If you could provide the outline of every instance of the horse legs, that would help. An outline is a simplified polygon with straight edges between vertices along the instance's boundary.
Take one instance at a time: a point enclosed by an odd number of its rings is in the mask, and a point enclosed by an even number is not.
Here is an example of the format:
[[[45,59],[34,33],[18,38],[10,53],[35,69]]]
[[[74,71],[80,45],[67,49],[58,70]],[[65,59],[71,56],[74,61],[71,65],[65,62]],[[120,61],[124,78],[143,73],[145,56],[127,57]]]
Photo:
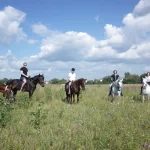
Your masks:
[[[66,99],[68,103],[71,103],[71,98],[70,93],[69,95],[67,91],[66,93]]]
[[[72,103],[72,94],[69,94],[70,102],[71,105]]]
[[[17,90],[13,90],[14,97],[14,101],[15,101],[16,93],[17,95]]]
[[[120,98],[122,90],[121,92],[121,89],[118,93],[118,105],[120,102]]]
[[[145,97],[143,93],[142,97],[142,101],[144,104]]]
[[[9,98],[10,99],[10,103],[14,103],[15,98],[14,97],[14,91],[11,90]]]
[[[77,104],[79,101],[79,93],[77,93]]]
[[[33,92],[31,91],[29,91],[29,99],[31,99]]]
[[[115,101],[114,100],[114,94],[111,93],[111,102]]]
[[[75,94],[72,94],[73,98],[73,103],[75,103]]]
[[[147,100],[149,104],[150,96],[150,95],[147,95]]]

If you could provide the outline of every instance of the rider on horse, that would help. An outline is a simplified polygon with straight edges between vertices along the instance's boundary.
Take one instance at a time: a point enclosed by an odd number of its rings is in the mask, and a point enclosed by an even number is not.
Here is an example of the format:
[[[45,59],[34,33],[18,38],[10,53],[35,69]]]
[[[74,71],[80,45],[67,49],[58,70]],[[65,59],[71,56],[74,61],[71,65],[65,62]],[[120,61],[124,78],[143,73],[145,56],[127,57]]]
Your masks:
[[[110,84],[109,97],[111,94],[112,88],[112,84],[114,82],[119,79],[119,75],[117,74],[117,70],[114,70],[112,75],[111,76],[111,81],[113,82]],[[121,96],[123,96],[122,89],[121,90]]]
[[[147,73],[146,77],[145,75],[146,81],[150,86],[150,72],[147,72]],[[143,83],[141,87],[141,91],[140,95],[142,95]]]
[[[27,68],[27,64],[25,61],[23,64],[23,67],[20,68],[20,73],[21,75],[20,80],[23,82],[21,87],[20,92],[21,92],[23,88],[27,81],[27,79],[29,76],[28,69]]]
[[[75,81],[76,79],[75,68],[72,68],[70,74],[69,72],[68,77],[69,89],[69,93],[67,94],[70,94],[70,89],[71,83]]]

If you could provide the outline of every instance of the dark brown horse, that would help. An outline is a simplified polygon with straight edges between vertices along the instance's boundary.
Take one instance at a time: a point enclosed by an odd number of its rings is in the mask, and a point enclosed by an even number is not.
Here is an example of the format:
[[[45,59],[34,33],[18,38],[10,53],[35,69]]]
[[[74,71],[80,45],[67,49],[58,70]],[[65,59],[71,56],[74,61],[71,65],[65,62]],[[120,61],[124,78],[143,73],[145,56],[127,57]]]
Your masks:
[[[72,105],[72,102],[75,103],[75,93],[77,96],[77,104],[79,101],[80,87],[84,90],[85,90],[85,84],[87,79],[81,78],[77,80],[75,80],[75,81],[71,83],[70,88],[70,94],[69,91],[69,82],[68,82],[65,84],[66,98],[69,104],[70,102]]]
[[[29,98],[31,98],[33,94],[34,90],[35,91],[37,84],[40,84],[43,88],[45,84],[44,81],[44,76],[39,74],[40,75],[37,75],[31,78],[27,79],[27,83],[25,84],[23,88],[23,92],[28,92],[29,94]],[[18,90],[20,90],[22,83],[23,82],[19,79],[11,79],[13,80],[8,80],[6,84],[10,87],[13,92],[13,97],[15,97],[17,93]]]
[[[0,92],[3,93],[3,97],[7,97],[5,98],[8,99],[12,98],[12,92],[10,88],[4,84],[0,82]]]

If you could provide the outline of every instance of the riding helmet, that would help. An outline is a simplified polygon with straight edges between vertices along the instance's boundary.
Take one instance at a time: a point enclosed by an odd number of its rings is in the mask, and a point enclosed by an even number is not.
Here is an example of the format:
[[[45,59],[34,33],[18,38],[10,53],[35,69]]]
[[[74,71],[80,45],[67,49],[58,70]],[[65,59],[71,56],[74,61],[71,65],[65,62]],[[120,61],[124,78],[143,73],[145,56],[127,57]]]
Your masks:
[[[75,71],[75,68],[72,68],[71,71]]]
[[[117,74],[117,70],[114,70],[113,73],[115,73],[116,72]]]

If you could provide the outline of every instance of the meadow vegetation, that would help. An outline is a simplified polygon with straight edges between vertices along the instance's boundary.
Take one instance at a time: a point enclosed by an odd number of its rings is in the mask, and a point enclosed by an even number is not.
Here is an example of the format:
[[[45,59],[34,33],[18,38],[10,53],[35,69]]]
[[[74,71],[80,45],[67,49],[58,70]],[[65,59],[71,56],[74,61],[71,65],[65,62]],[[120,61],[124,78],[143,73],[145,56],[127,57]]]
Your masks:
[[[38,86],[31,100],[28,99],[28,94],[18,92],[15,103],[11,104],[2,99],[0,101],[0,149],[3,150],[22,150],[20,149],[31,150],[35,149],[42,150],[56,149],[63,150],[139,150],[148,148],[150,144],[150,104],[146,100],[143,104],[139,95],[141,86],[135,85],[124,86],[124,94],[119,105],[116,99],[112,104],[107,97],[109,88],[108,85],[88,85],[86,91],[82,91],[79,103],[70,105],[64,101],[65,96],[64,85],[47,85],[43,88]]]

